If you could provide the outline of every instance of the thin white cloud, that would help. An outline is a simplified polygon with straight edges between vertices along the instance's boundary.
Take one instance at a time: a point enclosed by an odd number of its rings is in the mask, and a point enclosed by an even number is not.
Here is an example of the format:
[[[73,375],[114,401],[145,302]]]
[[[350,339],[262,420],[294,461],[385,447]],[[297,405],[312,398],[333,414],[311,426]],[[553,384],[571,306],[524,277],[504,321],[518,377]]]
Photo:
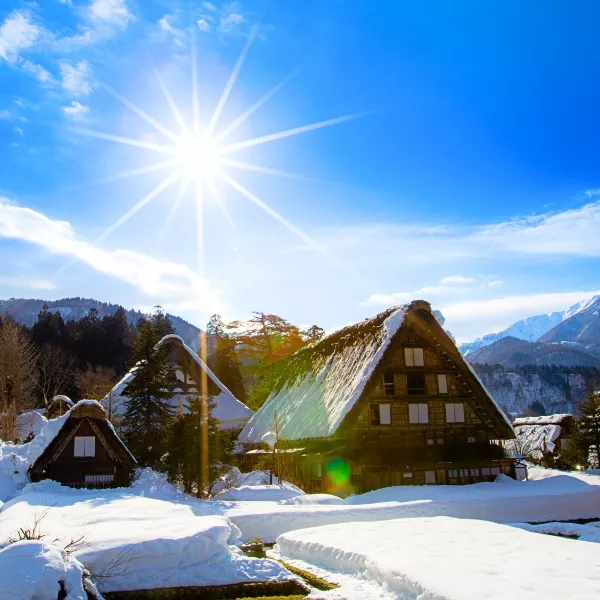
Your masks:
[[[207,20],[203,18],[197,20],[197,25],[200,30],[200,31],[207,32],[211,30],[211,27]]]
[[[62,107],[63,112],[70,118],[74,120],[83,120],[89,111],[89,106],[83,105],[77,101],[72,101],[70,105]]]
[[[446,319],[446,326],[451,330],[461,330],[460,341],[469,341],[488,333],[501,331],[515,322],[521,319],[536,315],[565,310],[570,306],[588,297],[599,294],[600,291],[579,291],[559,293],[547,293],[509,296],[491,299],[462,301],[443,305],[439,307]]]
[[[20,68],[25,71],[35,76],[38,81],[42,84],[48,85],[52,85],[55,83],[55,79],[53,75],[43,66],[26,59],[20,58],[17,63]]]
[[[210,11],[213,12],[217,10],[215,5],[213,3],[209,2],[205,2],[204,1],[203,6],[205,9]]]
[[[40,37],[42,30],[32,21],[30,11],[26,10],[13,10],[0,26],[0,58],[12,63],[16,62],[23,51],[32,47]]]
[[[229,32],[238,27],[246,22],[245,16],[238,12],[229,12],[220,19],[219,26],[219,30],[223,32]]]
[[[386,294],[379,293],[371,295],[366,301],[360,304],[364,306],[372,305],[389,306],[412,300],[419,298],[428,298],[432,296],[442,296],[459,293],[471,293],[476,289],[480,290],[489,287],[495,287],[502,284],[500,280],[481,277],[468,277],[457,275],[442,278],[437,285],[431,286],[426,286],[416,290],[401,292],[397,292]]]
[[[92,0],[87,9],[87,15],[90,21],[96,23],[103,25],[107,24],[116,26],[122,29],[126,28],[129,23],[134,19],[133,15],[128,8],[125,0]]]
[[[52,254],[75,258],[98,272],[117,278],[137,288],[144,293],[154,298],[165,306],[180,305],[195,306],[204,310],[217,311],[220,307],[220,292],[212,287],[208,281],[198,275],[185,265],[158,259],[127,249],[107,250],[78,238],[70,223],[51,219],[41,213],[31,209],[13,205],[5,198],[0,198],[0,236],[37,245]]]
[[[90,80],[91,76],[91,70],[87,61],[83,60],[76,63],[71,63],[66,61],[60,62],[61,84],[62,88],[68,93],[75,96],[86,96],[90,94],[92,90],[92,85]]]

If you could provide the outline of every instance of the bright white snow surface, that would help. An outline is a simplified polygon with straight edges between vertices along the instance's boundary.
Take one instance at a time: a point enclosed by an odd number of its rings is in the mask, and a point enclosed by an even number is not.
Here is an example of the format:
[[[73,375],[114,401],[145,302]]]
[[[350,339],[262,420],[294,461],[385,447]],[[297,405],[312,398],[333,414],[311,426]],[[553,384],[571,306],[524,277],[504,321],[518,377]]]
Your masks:
[[[295,498],[304,493],[300,488],[286,481],[281,484],[265,485],[249,485],[226,489],[214,497],[219,501],[280,501]]]
[[[60,581],[64,581],[64,588],[67,593],[66,600],[86,600],[87,596],[83,587],[83,567],[79,561],[68,555],[58,546],[41,541],[32,540],[16,542],[0,550],[0,580],[2,596],[2,600],[56,600],[60,589]]]
[[[32,527],[35,518],[43,515],[38,529],[48,538],[63,546],[83,536],[82,545],[72,553],[98,580],[101,591],[132,590],[184,586],[202,586],[257,581],[271,581],[289,578],[289,573],[274,561],[246,557],[234,546],[242,535],[227,517],[209,513],[217,511],[208,503],[190,499],[189,503],[170,501],[136,495],[126,489],[104,490],[76,490],[62,487],[52,481],[28,485],[21,495],[3,505],[0,515],[0,546],[17,533],[18,527]]]
[[[367,580],[376,583],[398,600],[508,600],[546,600],[551,597],[575,600],[590,600],[600,596],[600,546],[532,533],[505,525],[476,520],[435,517],[364,523],[344,523],[295,531],[279,536],[275,550],[285,559],[316,566],[334,573],[352,574],[357,582]],[[353,599],[353,586],[348,584],[344,597]]]

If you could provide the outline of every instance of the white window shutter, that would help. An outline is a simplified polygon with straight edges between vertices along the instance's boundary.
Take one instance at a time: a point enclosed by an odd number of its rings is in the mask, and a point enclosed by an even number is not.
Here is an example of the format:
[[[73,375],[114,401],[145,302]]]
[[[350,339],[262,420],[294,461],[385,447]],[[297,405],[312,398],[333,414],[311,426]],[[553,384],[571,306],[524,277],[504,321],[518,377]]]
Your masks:
[[[408,367],[414,366],[415,363],[414,358],[413,349],[411,348],[406,348],[404,349],[405,355],[405,365]]]
[[[435,484],[436,482],[436,476],[435,471],[425,471],[425,483],[428,484]]]
[[[449,423],[454,423],[455,421],[454,408],[454,404],[448,403],[445,405],[446,413],[446,422]]]
[[[380,425],[387,425],[391,424],[391,412],[389,404],[380,404]]]
[[[437,376],[438,386],[438,390],[439,394],[448,394],[447,377],[445,374],[438,374]]]
[[[455,405],[455,421],[458,422],[465,422],[464,406],[462,403],[458,403],[456,404]]]
[[[95,457],[95,437],[93,436],[89,436],[85,438],[85,456],[88,457]]]
[[[412,425],[419,422],[419,409],[417,404],[409,404],[409,421]]]
[[[74,456],[77,457],[81,457],[85,456],[85,438],[83,437],[75,437],[74,440]]]
[[[420,366],[418,367],[424,366],[424,355],[423,348],[415,348],[413,349],[414,357],[414,366]]]
[[[428,417],[428,405],[426,404],[419,404],[419,423],[427,423],[429,422]]]

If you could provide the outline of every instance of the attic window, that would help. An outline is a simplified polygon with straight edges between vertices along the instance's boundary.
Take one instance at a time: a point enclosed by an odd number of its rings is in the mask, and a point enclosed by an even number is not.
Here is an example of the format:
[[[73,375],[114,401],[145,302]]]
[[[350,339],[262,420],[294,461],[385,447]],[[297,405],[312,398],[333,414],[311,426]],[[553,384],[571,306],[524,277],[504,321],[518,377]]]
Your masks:
[[[371,425],[377,426],[380,425],[391,425],[391,412],[389,404],[371,404]]]
[[[424,395],[426,392],[426,385],[425,374],[420,372],[410,372],[406,374],[407,380],[407,395]]]
[[[405,356],[405,365],[408,367],[424,367],[424,353],[423,348],[404,348]]]
[[[74,457],[95,457],[95,436],[76,436],[74,439]]]
[[[438,393],[441,394],[447,394],[448,392],[448,386],[447,375],[443,374],[438,374],[437,376],[438,388]]]
[[[446,403],[446,423],[464,423],[465,421],[464,407],[463,403]]]
[[[387,396],[395,396],[394,379],[394,374],[391,372],[385,372],[384,375],[384,394]]]

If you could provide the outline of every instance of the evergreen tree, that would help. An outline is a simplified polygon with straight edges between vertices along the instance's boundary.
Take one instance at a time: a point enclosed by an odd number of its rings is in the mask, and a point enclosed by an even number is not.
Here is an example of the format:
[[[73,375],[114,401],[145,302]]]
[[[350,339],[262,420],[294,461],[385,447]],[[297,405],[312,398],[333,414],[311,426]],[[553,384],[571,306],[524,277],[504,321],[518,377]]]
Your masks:
[[[234,439],[230,433],[220,429],[218,420],[212,415],[216,405],[212,397],[203,399],[198,396],[190,400],[186,414],[176,418],[169,430],[167,466],[170,480],[175,483],[181,483],[186,493],[195,493],[199,498],[210,493],[212,488],[222,473],[230,468],[234,446]]]
[[[586,399],[578,407],[578,413],[570,439],[566,447],[561,453],[560,458],[568,467],[572,468],[579,465],[584,466],[592,462],[598,463],[598,449],[600,449],[600,392],[591,390],[589,391]]]
[[[164,312],[161,306],[155,306],[155,311],[150,319],[154,326],[157,332],[159,339],[169,334],[175,334],[176,331],[169,317]]]
[[[127,443],[140,465],[158,468],[166,445],[166,434],[173,416],[171,401],[175,384],[175,378],[169,364],[166,347],[155,348],[160,337],[152,321],[144,321],[140,325],[133,351],[132,362],[136,367],[135,375],[123,392],[129,399],[125,413],[123,426],[126,432]]]

